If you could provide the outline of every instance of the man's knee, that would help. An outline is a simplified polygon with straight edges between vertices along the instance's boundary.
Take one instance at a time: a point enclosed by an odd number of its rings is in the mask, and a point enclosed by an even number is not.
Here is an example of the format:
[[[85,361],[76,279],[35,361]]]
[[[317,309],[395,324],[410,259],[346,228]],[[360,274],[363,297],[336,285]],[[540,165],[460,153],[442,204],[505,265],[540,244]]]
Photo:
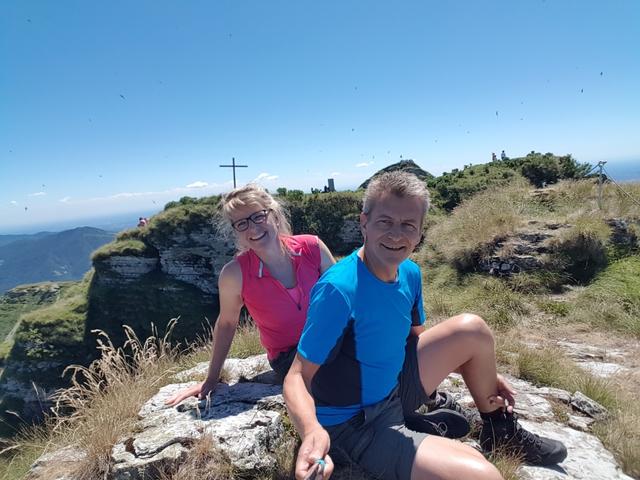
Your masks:
[[[453,318],[455,319],[455,324],[454,328],[457,334],[458,334],[487,342],[494,343],[494,339],[492,331],[483,319],[478,315],[470,313],[465,313]]]

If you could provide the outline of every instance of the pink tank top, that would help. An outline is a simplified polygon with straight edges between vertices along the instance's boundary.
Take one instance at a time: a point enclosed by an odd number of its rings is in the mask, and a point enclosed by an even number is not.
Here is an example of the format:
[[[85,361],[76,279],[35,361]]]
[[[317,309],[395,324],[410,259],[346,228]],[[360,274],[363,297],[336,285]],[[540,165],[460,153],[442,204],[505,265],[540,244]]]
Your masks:
[[[242,271],[242,295],[243,301],[259,330],[261,342],[267,351],[267,356],[271,361],[281,353],[289,350],[297,345],[305,323],[311,289],[320,276],[321,259],[318,238],[312,234],[280,237],[291,255],[296,277],[296,286],[292,289],[287,289],[277,280],[271,276],[267,268],[256,254],[251,249],[236,257]]]

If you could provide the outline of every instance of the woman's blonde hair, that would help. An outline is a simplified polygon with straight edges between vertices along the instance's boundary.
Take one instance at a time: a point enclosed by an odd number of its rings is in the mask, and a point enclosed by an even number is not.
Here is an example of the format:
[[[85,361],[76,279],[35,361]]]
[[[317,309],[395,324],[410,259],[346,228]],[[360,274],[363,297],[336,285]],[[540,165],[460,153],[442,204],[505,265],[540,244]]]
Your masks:
[[[219,224],[219,229],[229,237],[233,237],[233,231],[231,214],[234,210],[250,205],[256,205],[267,210],[271,210],[271,214],[275,220],[279,235],[292,235],[291,228],[286,212],[283,206],[262,187],[256,184],[248,184],[244,186],[237,188],[222,196],[219,210],[222,221]],[[241,247],[236,240],[237,251],[242,251]]]

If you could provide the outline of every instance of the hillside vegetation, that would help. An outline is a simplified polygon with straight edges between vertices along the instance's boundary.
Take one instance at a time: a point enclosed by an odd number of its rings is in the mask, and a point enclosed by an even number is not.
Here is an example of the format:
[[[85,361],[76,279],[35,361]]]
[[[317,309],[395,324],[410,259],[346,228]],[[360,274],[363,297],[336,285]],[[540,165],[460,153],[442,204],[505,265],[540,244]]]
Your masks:
[[[504,369],[537,379],[540,383],[560,385],[570,371],[558,369],[554,377],[545,377],[533,366],[550,361],[527,351],[517,338],[525,327],[541,334],[563,325],[587,326],[608,336],[620,334],[640,338],[640,262],[637,255],[640,218],[640,208],[613,184],[605,184],[603,208],[598,209],[594,179],[573,179],[589,170],[569,157],[535,154],[523,158],[474,166],[430,180],[435,207],[427,222],[426,242],[414,256],[423,270],[425,306],[430,323],[464,311],[474,312],[484,317],[496,331],[499,345],[509,344],[499,358]],[[111,318],[110,301],[117,295],[117,301],[130,306],[124,322],[134,326],[132,332],[143,339],[161,310],[173,318],[192,311],[204,317],[207,307],[189,293],[185,283],[167,284],[163,278],[151,275],[141,282],[127,285],[127,294],[110,285],[96,286],[89,276],[50,307],[24,315],[17,336],[22,346],[15,353],[22,359],[43,359],[53,352],[83,354],[91,328],[112,329],[115,349],[127,339],[124,332],[104,324]],[[114,256],[152,257],[157,254],[154,245],[164,245],[213,225],[218,197],[198,199],[185,198],[167,205],[164,211],[152,218],[148,228],[127,230],[94,254],[94,262],[103,262]],[[346,247],[337,236],[346,219],[356,219],[360,209],[361,192],[306,195],[282,189],[279,196],[289,204],[294,232],[316,232],[338,254]],[[492,275],[482,266],[497,255],[516,254],[505,247],[518,234],[532,235],[543,230],[551,232],[538,258],[540,266],[501,276]],[[640,475],[640,428],[628,430],[624,440],[634,448],[622,448],[610,430],[622,422],[621,403],[601,397],[615,413],[609,423],[600,425],[600,436],[622,461],[627,472]],[[207,358],[208,352],[196,352],[185,358],[172,349],[162,357],[163,368],[177,368]],[[137,410],[133,408],[105,414],[126,424]],[[588,377],[580,378],[582,388],[593,390],[594,398],[605,388]],[[124,383],[140,403],[149,393],[136,390],[136,380]],[[627,424],[640,425],[640,411],[625,412]],[[640,198],[640,184],[625,184],[625,189],[633,198]],[[79,416],[97,416],[89,403],[83,403]],[[625,398],[632,393],[614,384],[616,398]],[[93,422],[82,435],[83,442],[92,442]],[[625,241],[618,239],[615,225],[625,225]],[[153,370],[155,381],[162,385],[163,373]],[[108,451],[110,439],[96,447],[101,452]],[[249,342],[251,352],[256,349],[255,334]],[[115,426],[108,439],[115,438],[119,432]],[[544,182],[545,188],[537,189],[534,184]],[[247,347],[235,347],[246,353]]]

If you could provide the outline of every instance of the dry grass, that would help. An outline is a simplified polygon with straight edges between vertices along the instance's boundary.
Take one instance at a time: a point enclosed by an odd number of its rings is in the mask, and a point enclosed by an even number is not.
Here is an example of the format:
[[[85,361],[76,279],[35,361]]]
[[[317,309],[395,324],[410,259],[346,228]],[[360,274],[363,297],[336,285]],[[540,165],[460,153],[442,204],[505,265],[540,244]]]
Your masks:
[[[32,427],[20,430],[10,444],[6,444],[0,453],[0,480],[16,480],[23,479],[25,474],[34,462],[51,443],[52,440],[46,427]]]
[[[490,455],[488,460],[498,469],[504,480],[519,480],[518,471],[519,468],[522,464],[522,460],[519,456],[506,452],[498,450]]]
[[[538,385],[546,385],[563,389],[572,393],[579,391],[611,410],[618,408],[618,400],[611,381],[593,376],[579,367],[571,360],[566,357],[561,350],[553,348],[536,349],[521,347],[518,353],[517,362],[519,377]]]
[[[469,269],[477,259],[484,257],[491,249],[496,239],[501,238],[514,231],[523,224],[523,220],[532,207],[529,198],[530,185],[525,180],[514,181],[509,187],[494,188],[478,194],[455,209],[452,215],[435,224],[428,232],[428,242],[435,250],[441,254],[448,263],[455,265],[462,271]]]
[[[264,353],[264,349],[261,344],[260,341],[259,333],[254,323],[250,322],[240,326],[236,332],[229,352],[227,357],[234,358],[246,358],[250,356]]]
[[[166,467],[157,473],[156,480],[231,480],[237,478],[237,473],[228,457],[218,448],[214,439],[206,434],[192,444],[190,449],[185,458],[181,461],[179,465],[171,467]]]
[[[71,386],[56,393],[53,414],[44,425],[27,430],[14,438],[14,445],[19,454],[11,456],[13,451],[7,451],[0,464],[0,478],[7,480],[22,478],[34,460],[45,451],[53,451],[69,445],[79,445],[86,453],[85,459],[69,466],[77,480],[102,478],[109,471],[111,449],[118,439],[133,428],[140,408],[164,384],[176,363],[177,349],[171,346],[169,338],[175,319],[170,324],[167,334],[163,337],[154,336],[142,341],[135,336],[132,329],[125,327],[127,341],[123,347],[117,349],[103,332],[99,332],[99,346],[101,357],[88,366],[72,366],[67,368],[72,374]]]
[[[525,295],[512,289],[509,284],[497,278],[472,275],[459,281],[455,270],[448,266],[440,266],[427,270],[423,297],[427,317],[432,321],[437,322],[464,312],[474,313],[483,317],[492,328],[501,331],[516,324],[522,316],[528,313],[530,308]]]
[[[58,393],[55,410],[57,421],[54,431],[66,445],[78,444],[83,446],[87,454],[86,461],[78,462],[76,475],[79,480],[99,478],[109,470],[111,449],[118,439],[133,428],[140,408],[164,383],[174,364],[177,351],[171,347],[168,337],[176,321],[172,321],[168,333],[162,338],[155,336],[142,341],[135,336],[132,329],[125,327],[127,341],[122,348],[115,348],[106,335],[101,333],[98,346],[102,356],[88,367],[77,366],[69,367],[73,374],[72,385]]]
[[[597,203],[597,182],[588,179],[576,181],[562,181],[547,190],[551,193],[548,202],[552,206],[550,214],[564,221],[569,221],[584,215],[599,211]],[[608,218],[617,217],[640,219],[640,206],[623,193],[613,184],[605,184],[603,190],[603,208],[601,215]],[[640,182],[624,183],[621,187],[634,198],[640,198]]]
[[[619,461],[625,473],[635,478],[640,478],[640,407],[635,396],[623,395],[620,399],[620,407],[613,411],[611,416],[603,422],[598,422],[592,427],[595,434]]]
[[[57,394],[55,412],[46,425],[26,431],[16,437],[14,445],[0,454],[0,480],[16,480],[23,477],[35,459],[46,451],[54,451],[68,445],[81,445],[87,457],[73,465],[59,465],[79,480],[91,480],[104,477],[110,469],[110,456],[113,445],[124,435],[134,430],[139,409],[160,387],[169,382],[170,376],[177,371],[210,358],[210,340],[202,338],[185,355],[179,356],[177,348],[170,345],[169,337],[175,322],[172,321],[168,333],[162,338],[155,336],[143,341],[136,337],[132,329],[125,327],[127,341],[122,348],[116,348],[104,333],[98,332],[101,357],[88,367],[76,366],[68,367],[72,374],[72,385]],[[164,480],[203,479],[217,480],[238,478],[227,457],[215,447],[215,443],[211,438],[205,437],[193,444],[184,461],[176,468],[167,466],[157,473],[157,478]],[[290,426],[290,432],[276,450],[277,464],[273,471],[257,473],[259,478],[282,479],[289,478],[294,459],[297,437]],[[255,326],[248,324],[239,328],[232,346],[232,356],[243,357],[263,352]]]

